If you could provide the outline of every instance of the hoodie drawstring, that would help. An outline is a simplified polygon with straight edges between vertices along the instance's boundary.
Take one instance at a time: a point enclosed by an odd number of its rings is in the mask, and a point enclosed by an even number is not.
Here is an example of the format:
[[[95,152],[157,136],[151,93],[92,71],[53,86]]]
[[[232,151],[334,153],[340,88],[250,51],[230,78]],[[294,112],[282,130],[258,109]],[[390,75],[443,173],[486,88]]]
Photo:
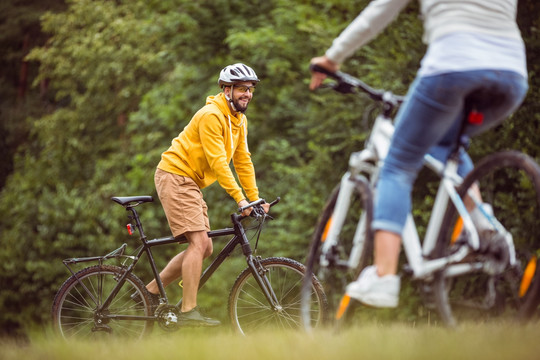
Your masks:
[[[239,125],[242,126],[243,126],[244,130],[245,143],[246,147],[246,151],[249,152],[248,144],[247,139],[247,133],[246,122],[244,121]],[[231,146],[231,151],[233,148],[233,144],[232,125],[230,115],[226,115],[228,116],[229,125],[229,129]]]
[[[243,123],[244,129],[245,143],[246,147],[246,151],[249,153],[248,143],[247,138],[247,132],[245,120]]]
[[[232,126],[230,116],[231,115],[228,115],[229,127],[230,136],[231,150],[233,149],[233,143]]]

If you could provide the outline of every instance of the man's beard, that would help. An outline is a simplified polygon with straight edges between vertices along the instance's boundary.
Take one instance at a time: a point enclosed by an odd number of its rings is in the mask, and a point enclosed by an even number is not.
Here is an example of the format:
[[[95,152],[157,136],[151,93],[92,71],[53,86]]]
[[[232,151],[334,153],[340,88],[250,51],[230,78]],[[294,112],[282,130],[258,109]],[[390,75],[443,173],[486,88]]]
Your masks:
[[[239,98],[235,99],[233,97],[233,103],[236,110],[237,111],[243,113],[247,110],[249,104],[249,100],[245,106],[242,106],[239,101]]]

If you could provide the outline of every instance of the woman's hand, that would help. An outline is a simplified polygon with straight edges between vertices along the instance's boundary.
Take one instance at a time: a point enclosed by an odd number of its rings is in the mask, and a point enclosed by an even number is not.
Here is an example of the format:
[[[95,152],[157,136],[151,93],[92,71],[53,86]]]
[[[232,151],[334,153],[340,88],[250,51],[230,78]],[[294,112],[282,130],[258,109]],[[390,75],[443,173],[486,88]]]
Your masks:
[[[339,70],[339,65],[331,60],[325,55],[321,56],[312,58],[311,63],[313,65],[317,65],[322,67],[326,69],[331,72],[335,72]],[[310,90],[314,90],[319,87],[327,76],[321,72],[311,71],[312,75],[310,85]]]

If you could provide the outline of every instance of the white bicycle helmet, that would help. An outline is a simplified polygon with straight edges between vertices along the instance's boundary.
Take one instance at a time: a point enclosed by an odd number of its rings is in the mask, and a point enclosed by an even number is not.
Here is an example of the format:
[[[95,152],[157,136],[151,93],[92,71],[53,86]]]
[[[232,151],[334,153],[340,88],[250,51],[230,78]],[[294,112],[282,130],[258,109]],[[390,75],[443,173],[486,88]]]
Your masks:
[[[253,69],[246,65],[241,63],[237,63],[235,64],[226,66],[220,73],[218,83],[220,87],[233,85],[238,82],[249,81],[258,82],[260,81],[257,76]]]

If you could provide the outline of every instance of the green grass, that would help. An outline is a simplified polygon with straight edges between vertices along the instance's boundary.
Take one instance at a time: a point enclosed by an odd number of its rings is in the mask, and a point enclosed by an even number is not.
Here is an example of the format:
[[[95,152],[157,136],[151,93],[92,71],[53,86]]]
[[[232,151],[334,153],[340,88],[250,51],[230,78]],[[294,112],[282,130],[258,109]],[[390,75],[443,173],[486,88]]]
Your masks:
[[[66,342],[50,335],[34,334],[28,342],[21,343],[8,339],[0,340],[0,359],[38,359],[42,360],[83,359],[102,360],[153,359],[233,359],[237,360],[296,359],[444,359],[540,359],[540,324],[519,325],[511,324],[466,324],[455,330],[434,326],[413,327],[397,323],[392,324],[357,326],[337,333],[329,330],[319,330],[311,334],[300,332],[276,332],[268,331],[246,337],[234,335],[225,328],[217,330],[195,329],[184,329],[174,333],[160,333],[140,342],[107,340],[95,341],[74,341]]]

